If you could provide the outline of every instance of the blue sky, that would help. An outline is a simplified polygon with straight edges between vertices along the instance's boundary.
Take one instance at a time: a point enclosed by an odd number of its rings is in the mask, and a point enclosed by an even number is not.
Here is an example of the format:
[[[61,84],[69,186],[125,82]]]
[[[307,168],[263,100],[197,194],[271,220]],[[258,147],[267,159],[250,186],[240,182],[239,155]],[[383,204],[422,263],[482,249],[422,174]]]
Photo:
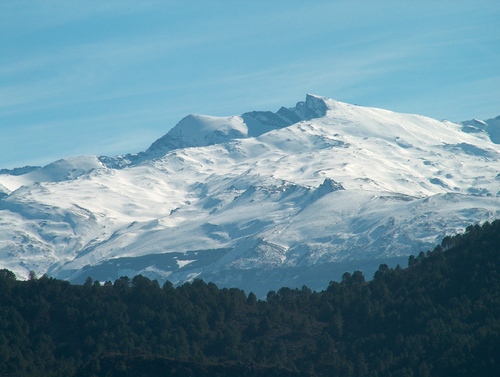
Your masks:
[[[500,2],[494,1],[276,1],[189,1],[40,1],[4,0],[0,3],[0,168],[45,164],[60,158],[87,154],[111,155],[144,150],[188,114],[235,115],[254,110],[277,110],[282,106],[290,107],[312,93],[346,102],[458,121],[474,118],[486,119],[500,115]]]

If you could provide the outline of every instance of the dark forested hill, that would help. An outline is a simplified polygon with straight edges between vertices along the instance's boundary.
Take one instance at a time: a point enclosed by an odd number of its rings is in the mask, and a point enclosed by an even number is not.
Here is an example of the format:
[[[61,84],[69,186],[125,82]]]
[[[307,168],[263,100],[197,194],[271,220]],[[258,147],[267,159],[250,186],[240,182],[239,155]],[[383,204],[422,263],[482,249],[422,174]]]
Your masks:
[[[168,282],[162,286],[140,275],[130,279],[125,277],[101,284],[89,278],[83,286],[51,278],[31,276],[30,281],[18,281],[13,273],[7,270],[0,270],[0,376],[325,376],[496,376],[500,367],[500,221],[467,227],[464,234],[446,238],[432,251],[410,257],[407,269],[381,266],[368,283],[359,271],[344,274],[341,282],[333,282],[322,292],[314,292],[306,287],[299,289],[284,288],[269,292],[265,301],[237,289],[219,289],[216,285],[198,280],[176,287]]]

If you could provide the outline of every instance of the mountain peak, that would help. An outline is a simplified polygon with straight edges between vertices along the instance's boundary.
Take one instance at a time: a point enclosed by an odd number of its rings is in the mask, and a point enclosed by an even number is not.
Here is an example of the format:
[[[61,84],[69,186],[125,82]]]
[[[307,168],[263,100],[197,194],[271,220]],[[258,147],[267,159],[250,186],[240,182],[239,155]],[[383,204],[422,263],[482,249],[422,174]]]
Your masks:
[[[309,120],[325,116],[330,106],[326,103],[333,100],[307,93],[305,101],[298,102],[295,107],[289,108],[281,107],[277,112],[267,111],[255,111],[247,112],[239,116],[222,117],[192,114],[185,117],[167,133],[155,141],[146,151],[134,154],[129,154],[122,156],[100,156],[99,160],[108,167],[118,169],[137,164],[149,159],[161,157],[170,151],[181,148],[200,147],[223,143],[231,140],[252,137],[256,137],[268,132],[286,127],[304,120]]]
[[[306,102],[298,102],[295,108],[297,113],[303,120],[307,120],[311,119],[318,118],[325,116],[329,106],[325,103],[327,99],[316,95],[310,94],[306,94]]]
[[[270,111],[254,111],[245,113],[240,116],[221,117],[202,115],[188,115],[166,134],[152,144],[145,153],[157,156],[174,149],[190,147],[199,147],[217,144],[240,138],[256,137],[273,130],[289,126],[300,121],[324,117],[329,107],[326,98],[307,93],[305,101],[298,102],[294,108],[282,108],[275,113]]]
[[[184,118],[164,136],[154,142],[145,153],[165,153],[171,150],[179,148],[196,147],[206,146],[220,143],[238,138],[246,138],[248,135],[248,128],[241,117],[237,116],[223,117],[218,117],[202,115],[189,115]]]

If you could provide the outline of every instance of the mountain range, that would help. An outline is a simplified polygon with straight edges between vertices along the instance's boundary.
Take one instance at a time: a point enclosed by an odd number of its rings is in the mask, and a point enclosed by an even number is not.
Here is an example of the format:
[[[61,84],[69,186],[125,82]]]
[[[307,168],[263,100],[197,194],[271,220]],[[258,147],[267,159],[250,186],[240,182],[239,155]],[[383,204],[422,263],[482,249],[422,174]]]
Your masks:
[[[362,270],[369,277],[382,263],[406,265],[409,255],[434,248],[444,236],[461,232],[469,225],[500,218],[500,118],[460,122],[438,121],[427,117],[353,105],[314,95],[308,95],[292,109],[283,107],[276,112],[256,111],[229,117],[189,115],[143,152],[118,156],[85,156],[63,159],[42,167],[29,167],[0,171],[0,268],[8,268],[20,278],[27,278],[29,271],[82,283],[88,276],[101,281],[140,274],[161,281],[169,280],[175,284],[198,278],[224,286],[235,286],[260,295],[283,286],[321,288],[347,271]]]

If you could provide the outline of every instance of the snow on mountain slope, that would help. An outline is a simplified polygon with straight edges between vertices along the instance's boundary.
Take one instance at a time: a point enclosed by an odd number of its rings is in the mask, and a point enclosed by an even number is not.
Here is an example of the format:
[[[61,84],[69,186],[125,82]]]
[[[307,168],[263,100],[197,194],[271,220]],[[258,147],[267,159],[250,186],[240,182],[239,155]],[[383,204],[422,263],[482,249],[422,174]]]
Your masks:
[[[500,149],[484,132],[466,132],[464,125],[438,121],[425,117],[351,105],[308,94],[305,101],[290,109],[283,108],[276,112],[253,112],[234,117],[189,116],[142,154],[116,158],[84,157],[59,161],[34,172],[18,176],[0,174],[0,265],[24,277],[30,270],[80,282],[90,275],[99,280],[113,280],[122,275],[141,274],[178,283],[198,277],[228,286],[237,286],[262,294],[285,285],[322,288],[348,270],[363,269],[368,275],[382,263],[404,263],[409,254],[432,248],[446,235],[462,231],[468,225],[500,217],[499,183]]]
[[[58,182],[75,179],[84,174],[89,172],[94,169],[99,169],[104,167],[102,163],[94,156],[82,156],[80,157],[76,157],[59,160],[52,163],[42,168],[27,174],[26,177],[33,182]]]

